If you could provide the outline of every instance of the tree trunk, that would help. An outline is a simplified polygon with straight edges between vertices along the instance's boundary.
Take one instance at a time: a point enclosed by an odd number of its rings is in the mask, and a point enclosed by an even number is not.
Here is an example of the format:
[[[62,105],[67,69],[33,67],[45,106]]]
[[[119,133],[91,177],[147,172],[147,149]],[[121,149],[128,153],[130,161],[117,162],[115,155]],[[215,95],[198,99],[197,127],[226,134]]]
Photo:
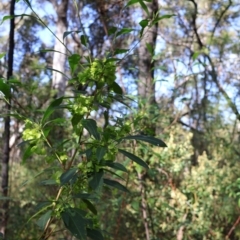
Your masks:
[[[57,97],[60,97],[64,95],[66,86],[66,78],[60,73],[58,72],[65,72],[66,52],[66,48],[58,39],[62,40],[63,42],[63,35],[67,30],[67,16],[68,4],[69,0],[63,0],[58,4],[54,1],[52,2],[55,8],[57,16],[56,31],[56,36],[59,38],[55,40],[54,52],[53,59],[53,69],[57,70],[58,71],[53,71],[52,88],[56,90],[57,92]]]
[[[10,147],[10,122],[11,120],[9,115],[5,119],[4,125],[3,146],[3,154],[1,170],[2,183],[1,184],[1,192],[2,196],[7,197],[8,197],[9,179],[9,169]],[[8,62],[7,79],[8,81],[13,74],[13,68],[14,46],[14,33],[15,25],[14,18],[10,20],[9,45],[8,54],[7,64]],[[1,221],[0,232],[2,233],[4,237],[6,236],[6,232],[8,217],[9,201],[7,200],[3,200],[5,201],[1,201]],[[15,0],[11,0],[10,11],[10,15],[14,15],[15,4]],[[11,109],[11,101],[9,98],[9,103],[6,104],[6,108],[7,114],[10,113]]]
[[[144,101],[143,107],[145,106],[143,110],[148,113],[148,118],[150,121],[146,121],[144,124],[148,128],[146,133],[151,135],[155,135],[155,124],[151,123],[152,118],[153,118],[156,105],[155,94],[154,71],[154,61],[152,61],[152,57],[146,46],[149,44],[152,48],[154,53],[156,44],[158,25],[156,24],[150,29],[146,29],[143,34],[143,38],[141,41],[138,54],[139,60],[139,67],[140,71],[139,74],[138,89],[138,93],[139,99]],[[149,11],[150,16],[153,17],[157,13],[158,9],[158,0],[152,0],[152,3],[147,4]],[[143,19],[149,18],[148,17],[144,10]]]

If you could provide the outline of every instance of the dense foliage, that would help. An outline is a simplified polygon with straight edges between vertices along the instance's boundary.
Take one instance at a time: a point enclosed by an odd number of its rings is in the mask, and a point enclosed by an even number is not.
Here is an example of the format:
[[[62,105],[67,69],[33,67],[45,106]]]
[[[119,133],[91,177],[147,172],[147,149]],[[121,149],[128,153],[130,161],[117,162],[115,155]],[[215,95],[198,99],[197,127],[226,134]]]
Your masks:
[[[238,39],[240,14],[237,1],[170,1],[166,0],[92,1],[17,1],[11,0],[11,6],[6,3],[0,3],[2,17],[0,43],[3,49],[0,54],[1,128],[1,146],[9,142],[9,164],[5,159],[5,147],[1,148],[0,152],[3,157],[1,168],[1,220],[0,231],[5,239],[144,239],[148,240],[167,239],[240,239],[239,184],[239,81],[238,66],[239,62]],[[14,22],[15,45],[7,45],[7,32],[3,28]],[[11,50],[14,50],[13,73],[9,75],[9,58]],[[6,9],[11,8],[10,14],[15,7],[15,16],[7,15]],[[11,134],[7,140],[7,125]]]

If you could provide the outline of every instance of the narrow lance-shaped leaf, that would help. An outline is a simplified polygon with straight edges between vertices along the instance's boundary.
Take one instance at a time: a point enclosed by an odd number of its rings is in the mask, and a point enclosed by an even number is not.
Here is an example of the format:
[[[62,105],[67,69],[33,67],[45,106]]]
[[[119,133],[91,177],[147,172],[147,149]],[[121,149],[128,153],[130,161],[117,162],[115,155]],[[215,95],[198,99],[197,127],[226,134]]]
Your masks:
[[[25,14],[22,14],[18,15],[12,15],[4,16],[0,24],[1,25],[4,21],[14,19],[12,18],[21,17],[27,16],[30,17],[35,17],[33,15]]]
[[[77,239],[84,240],[86,239],[86,229],[85,227],[86,223],[84,218],[81,214],[79,210],[80,209],[70,208],[66,208],[61,214],[62,219],[66,227]]]
[[[123,94],[122,88],[115,82],[113,82],[112,86],[111,86],[114,92],[121,95]]]
[[[118,149],[120,153],[121,153],[127,157],[141,166],[148,169],[148,165],[141,159],[135,155],[124,150],[120,149]]]
[[[167,15],[160,16],[156,18],[155,18],[151,24],[151,26],[152,26],[163,19],[168,19],[176,15],[174,14],[165,14]]]
[[[136,135],[132,136],[128,136],[121,139],[122,140],[137,140],[147,142],[156,146],[163,147],[167,147],[167,145],[161,140],[157,138],[151,136],[139,135]]]
[[[114,171],[112,171],[108,169],[104,169],[104,171],[110,173],[111,176],[112,174],[112,177],[115,176],[123,180],[124,182],[125,179]]]
[[[47,223],[51,216],[52,210],[47,211],[45,214],[44,214],[38,219],[37,224],[42,230],[44,229]]]
[[[102,180],[103,174],[104,173],[101,169],[101,171],[94,173],[93,177],[89,182],[89,184],[93,190],[97,189],[100,184]]]
[[[83,127],[87,129],[90,134],[94,136],[95,139],[100,140],[100,135],[98,131],[96,121],[92,119],[83,119],[82,122]]]
[[[69,34],[74,33],[79,33],[82,31],[65,31],[63,35],[63,41],[65,37],[66,38]]]
[[[87,236],[93,240],[104,240],[103,236],[100,230],[87,228]]]
[[[86,199],[82,199],[82,200],[86,205],[89,210],[95,215],[97,215],[97,211],[95,207],[90,201]]]
[[[107,179],[103,179],[104,183],[104,184],[108,185],[117,189],[125,192],[129,192],[129,190],[124,186],[118,182],[114,180]]]
[[[44,67],[47,69],[51,71],[54,71],[59,73],[68,79],[70,79],[69,76],[68,76],[64,73],[56,69],[55,69],[48,67]],[[39,69],[41,69],[40,67]]]
[[[119,170],[124,172],[128,172],[126,168],[121,164],[117,162],[107,161],[106,161],[105,165],[114,169]]]
[[[42,121],[43,122],[50,117],[50,116],[54,111],[55,109],[59,107],[63,100],[63,97],[61,97],[59,98],[54,100],[49,106],[46,110],[43,116]]]
[[[129,33],[133,31],[133,29],[126,28],[122,28],[119,32],[117,32],[116,36],[120,36],[120,35]]]
[[[9,99],[11,94],[11,90],[9,85],[3,81],[4,80],[0,78],[0,91],[4,94],[7,99]]]
[[[72,54],[68,59],[71,71],[72,75],[73,74],[79,64],[80,60],[80,58],[81,58],[79,54]]]
[[[136,3],[139,3],[139,0],[130,0],[126,5],[125,7],[131,6],[132,5]]]
[[[68,56],[68,54],[64,53],[61,52],[53,49],[41,49],[36,53],[40,52],[41,53],[50,52],[54,52],[62,54]]]
[[[87,46],[87,37],[85,35],[81,35],[80,39],[81,43],[85,46]]]
[[[147,14],[149,17],[149,12],[147,6],[143,1],[144,0],[139,0],[139,2],[142,8]]]
[[[129,49],[117,49],[114,51],[114,55],[121,54],[125,53],[129,51]]]
[[[115,33],[116,33],[116,32],[118,28],[113,26],[114,27],[110,27],[108,30],[108,34],[109,36]]]
[[[105,147],[98,147],[96,151],[96,155],[98,162],[100,162],[104,156],[107,151],[107,148]]]
[[[97,197],[95,195],[84,193],[77,193],[79,194],[74,194],[73,197],[75,198],[86,199],[97,200]]]
[[[64,185],[68,183],[73,179],[76,174],[77,174],[78,170],[77,168],[72,168],[62,174],[60,178],[61,185]]]

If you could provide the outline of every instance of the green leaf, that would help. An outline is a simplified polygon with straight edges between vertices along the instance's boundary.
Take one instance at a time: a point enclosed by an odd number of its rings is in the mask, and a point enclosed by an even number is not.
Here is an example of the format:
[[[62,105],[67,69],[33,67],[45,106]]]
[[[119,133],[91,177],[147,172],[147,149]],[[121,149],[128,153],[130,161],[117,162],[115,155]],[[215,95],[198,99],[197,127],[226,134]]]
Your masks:
[[[51,126],[56,125],[61,126],[65,125],[63,124],[68,122],[67,121],[65,118],[56,118],[56,119],[48,121],[49,122],[46,122],[45,126],[50,124]],[[49,128],[47,128],[43,130],[47,130],[47,134],[43,134],[46,136],[48,135],[48,131],[52,129],[52,127]]]
[[[87,37],[85,35],[81,35],[80,39],[82,44],[86,47],[87,45]]]
[[[97,211],[95,207],[90,201],[86,199],[82,199],[82,200],[86,205],[89,210],[95,215],[97,215]]]
[[[121,54],[125,53],[129,51],[129,49],[117,49],[114,51],[114,55]]]
[[[1,25],[4,21],[14,19],[12,18],[18,17],[22,17],[26,16],[31,17],[35,17],[32,15],[26,14],[22,14],[20,15],[12,15],[4,16],[0,24]]]
[[[9,99],[11,95],[11,91],[10,86],[6,83],[5,83],[3,79],[0,78],[0,90],[4,95],[7,99]]]
[[[120,36],[121,35],[129,33],[133,31],[133,29],[127,28],[122,28],[118,33],[117,31],[116,37]]]
[[[82,31],[65,31],[63,35],[63,41],[64,39],[64,38],[68,36],[69,34],[74,33],[80,33]]]
[[[125,7],[131,6],[132,5],[136,3],[139,3],[139,0],[130,0]]]
[[[24,164],[28,158],[32,155],[32,151],[33,145],[29,145],[31,146],[28,146],[26,150],[24,151],[22,160]],[[24,141],[24,145],[26,142],[28,141]]]
[[[71,74],[73,74],[79,64],[81,58],[79,54],[72,54],[69,58],[68,56],[68,61],[70,66],[71,72]]]
[[[121,164],[117,162],[107,161],[105,162],[106,166],[116,169],[117,170],[119,170],[124,172],[128,172],[126,168]]]
[[[112,62],[116,62],[122,60],[118,58],[108,58],[105,62],[105,63]]]
[[[107,148],[105,147],[98,147],[96,151],[96,155],[98,162],[100,162],[104,156],[107,151]]]
[[[47,208],[52,206],[52,202],[50,201],[46,201],[38,203],[34,209],[36,212],[41,211],[43,209],[47,209]]]
[[[112,86],[111,86],[114,92],[121,95],[123,94],[122,88],[117,84],[119,83],[113,82]]]
[[[68,79],[70,79],[66,74],[56,69],[55,69],[48,67],[44,67],[47,69],[51,71],[54,71],[59,73],[64,76]],[[43,69],[41,68],[40,68],[38,69]]]
[[[83,116],[83,115],[74,114],[71,120],[72,124],[73,128],[74,127],[82,120]]]
[[[93,240],[104,240],[103,236],[100,230],[87,228],[87,236]]]
[[[90,187],[94,190],[96,190],[100,184],[104,173],[103,170],[98,171],[100,172],[95,172],[92,178],[89,182]]]
[[[156,146],[163,147],[167,147],[167,145],[161,140],[157,138],[150,136],[140,135],[137,135],[133,136],[128,136],[121,139],[126,140],[137,140],[147,142]]]
[[[52,210],[47,211],[45,214],[44,214],[38,219],[37,224],[43,231],[47,223],[51,216],[52,212]]]
[[[7,53],[0,53],[0,59],[2,59],[6,54]]]
[[[39,52],[44,52],[42,53],[49,52],[56,52],[67,56],[68,55],[59,51],[57,51],[53,49],[40,49]]]
[[[83,193],[79,193],[72,196],[75,198],[85,199],[96,200],[97,198],[97,197],[91,194]]]
[[[109,112],[108,111],[104,111],[104,121],[105,119],[104,129],[108,126],[109,122]],[[105,133],[104,131],[104,135],[105,137]]]
[[[57,184],[56,180],[52,179],[47,179],[49,180],[44,180],[40,182],[40,185],[46,186],[49,185],[57,185]]]
[[[116,32],[118,28],[113,26],[114,27],[110,27],[108,30],[108,34],[109,36],[116,33]]]
[[[202,52],[194,52],[194,54],[192,56],[193,61],[195,61],[201,53]]]
[[[125,179],[118,174],[114,171],[114,172],[108,169],[104,169],[104,171],[110,173],[111,176],[112,174],[112,177],[115,176],[119,178],[124,181]]]
[[[139,23],[142,28],[144,28],[148,26],[149,20],[145,19],[144,19],[139,22]]]
[[[86,158],[89,160],[91,158],[92,154],[92,149],[90,148],[91,149],[87,149],[85,153],[86,153]]]
[[[89,135],[93,135],[96,140],[100,140],[100,135],[98,131],[96,121],[92,119],[83,119],[82,122],[83,127],[87,129],[87,131],[91,134]]]
[[[125,192],[129,192],[129,190],[124,186],[118,182],[114,180],[107,179],[103,179],[104,183],[104,184],[108,185],[117,189]]]
[[[148,165],[141,159],[135,155],[124,150],[120,149],[118,149],[120,153],[121,153],[127,157],[141,166],[147,169],[148,169]]]
[[[141,0],[139,0],[139,2],[142,8],[147,14],[149,17],[149,12],[147,7],[145,3]]]
[[[154,49],[152,45],[148,43],[146,43],[146,45],[147,49],[151,56],[155,55],[154,54]]]
[[[85,225],[86,227],[86,222],[79,209],[73,208],[66,208],[61,214],[62,219],[66,227],[72,234],[72,235],[78,239],[82,240],[86,240],[87,238],[86,230]]]
[[[163,19],[168,19],[176,15],[174,14],[165,14],[167,15],[160,16],[156,18],[155,18],[151,24],[151,26],[152,26]]]
[[[50,116],[55,110],[56,109],[59,107],[63,100],[63,97],[61,97],[59,98],[54,100],[45,111],[44,116],[43,114],[42,122],[43,122],[50,117]]]
[[[143,20],[139,22],[139,23],[142,28],[140,32],[140,37],[142,37],[144,30],[148,25],[149,24],[149,20],[145,19],[143,19]]]
[[[61,186],[62,185],[64,185],[68,183],[75,177],[78,172],[78,168],[72,168],[62,174],[60,177]]]

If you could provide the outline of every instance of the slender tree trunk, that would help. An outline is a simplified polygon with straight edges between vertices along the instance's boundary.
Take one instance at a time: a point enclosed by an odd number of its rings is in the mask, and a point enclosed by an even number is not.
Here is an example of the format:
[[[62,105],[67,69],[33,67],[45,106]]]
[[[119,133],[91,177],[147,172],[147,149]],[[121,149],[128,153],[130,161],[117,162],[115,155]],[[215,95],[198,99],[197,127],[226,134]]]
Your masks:
[[[53,71],[52,88],[56,90],[57,92],[57,97],[60,97],[64,95],[66,86],[66,78],[60,73],[58,72],[65,72],[66,55],[66,47],[60,42],[56,39],[55,40],[55,44],[54,49],[55,51],[53,57],[53,69],[57,70],[58,71]],[[59,3],[58,4],[53,0],[53,4],[55,8],[57,16],[56,32],[56,36],[62,41],[63,41],[63,35],[67,30],[67,16],[68,4],[69,0],[63,0]]]
[[[8,197],[9,179],[9,169],[10,147],[10,122],[11,120],[9,115],[5,119],[4,125],[3,146],[3,154],[1,170],[1,176],[2,180],[1,187],[1,192],[2,196],[7,197]],[[10,20],[9,46],[8,51],[8,57],[7,61],[8,65],[7,76],[7,80],[11,79],[10,78],[13,74],[13,67],[14,45],[14,33],[15,25],[14,18]],[[9,202],[10,201],[6,200],[1,202],[1,222],[0,231],[3,235],[4,237],[6,236],[6,232],[8,217]],[[15,0],[11,0],[10,11],[10,15],[14,15],[15,4]],[[11,109],[11,101],[9,98],[9,103],[6,104],[6,109],[7,113],[10,113]]]
[[[141,193],[141,202],[142,214],[143,222],[145,230],[146,240],[150,240],[150,230],[148,222],[148,213],[147,208],[148,210],[147,201],[145,195],[145,188],[143,182],[142,174],[140,173],[138,173],[139,187],[139,189]]]
[[[63,36],[67,29],[67,18],[68,4],[69,0],[62,0],[58,3],[54,0],[51,1],[55,9],[57,17],[56,28],[56,35],[58,39],[55,38],[55,42],[52,68],[58,71],[53,71],[52,82],[52,89],[56,91],[54,95],[54,98],[62,97],[65,93],[66,85],[66,77],[59,72],[65,73],[66,55],[67,50],[64,44],[58,40],[59,39],[63,42]],[[51,141],[55,144],[59,143],[63,140],[64,136],[64,129],[60,126],[54,126],[51,133]],[[64,113],[62,109],[57,109],[51,117],[53,119],[60,118],[64,118]]]
[[[155,135],[156,131],[156,126],[153,120],[155,113],[157,105],[156,106],[155,93],[154,70],[154,61],[152,61],[152,55],[148,50],[147,45],[151,46],[153,54],[154,53],[156,45],[158,25],[156,24],[150,29],[146,29],[143,34],[143,38],[141,41],[138,53],[139,77],[138,86],[139,108],[149,115],[144,119],[144,127],[143,134],[151,135]],[[149,220],[149,215],[146,197],[145,196],[145,187],[143,181],[143,173],[138,173],[139,184],[141,195],[142,218],[145,230],[146,240],[150,240],[154,233],[151,229],[150,225]],[[150,16],[153,17],[157,13],[158,9],[158,0],[153,0],[148,3],[144,2],[147,4]],[[150,18],[143,10],[143,19]],[[145,153],[141,152],[142,157],[145,158]],[[153,225],[152,229],[154,229]]]
[[[157,36],[158,25],[156,23],[151,29],[147,29],[143,36],[144,36],[141,41],[138,54],[139,56],[139,65],[140,73],[139,71],[138,92],[139,99],[144,101],[144,109],[149,115],[149,119],[152,119],[153,117],[156,105],[155,94],[154,69],[154,61],[152,61],[152,57],[150,53],[147,48],[147,43],[151,46],[154,52],[156,44]],[[158,9],[158,0],[151,0],[153,1],[147,4],[149,10],[150,16],[152,16],[157,13]],[[148,130],[147,134],[155,135],[155,126],[150,120],[144,124],[147,126]],[[145,12],[143,14],[143,18],[149,18]]]

